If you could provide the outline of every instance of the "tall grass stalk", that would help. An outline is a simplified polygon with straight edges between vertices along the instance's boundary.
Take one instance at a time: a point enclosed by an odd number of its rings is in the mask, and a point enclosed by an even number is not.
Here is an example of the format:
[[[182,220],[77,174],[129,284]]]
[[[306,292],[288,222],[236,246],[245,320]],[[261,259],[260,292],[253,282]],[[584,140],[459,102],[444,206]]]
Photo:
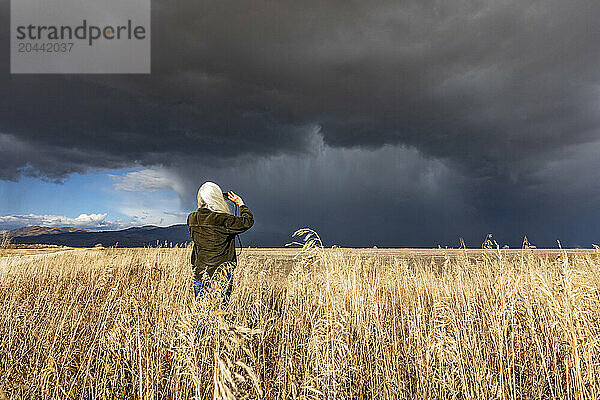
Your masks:
[[[0,230],[0,249],[6,249],[11,247],[12,245],[12,239],[10,235],[6,230],[2,230],[1,232]]]

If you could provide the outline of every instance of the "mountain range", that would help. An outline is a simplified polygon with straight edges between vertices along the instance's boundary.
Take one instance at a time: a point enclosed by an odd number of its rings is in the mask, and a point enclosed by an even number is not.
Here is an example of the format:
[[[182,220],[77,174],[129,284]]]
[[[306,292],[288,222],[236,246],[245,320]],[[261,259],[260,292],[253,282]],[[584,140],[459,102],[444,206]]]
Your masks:
[[[92,247],[99,244],[105,247],[115,246],[122,247],[142,247],[162,245],[184,245],[191,242],[186,224],[179,224],[166,227],[160,227],[151,225],[111,231],[92,231],[70,227],[57,228],[37,226],[30,226],[13,230],[9,232],[13,242],[19,244],[49,244],[76,247]],[[240,236],[243,247],[281,247],[292,241],[291,235],[250,230]]]

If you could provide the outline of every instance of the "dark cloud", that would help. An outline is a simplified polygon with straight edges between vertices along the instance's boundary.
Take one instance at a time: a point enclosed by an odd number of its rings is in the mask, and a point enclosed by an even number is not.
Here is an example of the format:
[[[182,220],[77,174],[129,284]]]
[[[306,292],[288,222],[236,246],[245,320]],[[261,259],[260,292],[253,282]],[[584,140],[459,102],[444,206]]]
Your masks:
[[[382,245],[413,245],[434,241],[441,243],[457,240],[457,224],[451,224],[452,220],[459,218],[466,222],[478,213],[465,204],[461,191],[465,184],[465,179],[438,160],[423,158],[417,150],[389,145],[374,150],[334,148],[324,145],[317,136],[309,147],[308,154],[276,156],[241,165],[201,167],[186,162],[168,172],[160,171],[162,175],[179,177],[175,184],[185,206],[191,210],[195,207],[196,190],[206,180],[216,181],[225,190],[233,190],[241,194],[256,216],[255,231],[288,236],[297,229],[306,226],[317,230],[328,244],[363,246]],[[136,187],[139,176],[132,173],[124,178]],[[461,222],[461,229],[466,229],[466,224]]]
[[[272,179],[264,185],[284,187],[291,200],[306,195],[294,208],[277,211],[280,219],[310,219],[331,227],[347,213],[366,211],[372,218],[357,224],[352,233],[332,227],[330,232],[357,244],[406,232],[400,221],[421,227],[414,244],[450,239],[460,230],[477,237],[486,227],[514,236],[533,230],[548,243],[556,235],[599,235],[600,231],[580,221],[598,221],[592,204],[600,192],[594,154],[585,149],[598,148],[600,60],[600,3],[585,0],[565,1],[361,1],[197,2],[178,0],[152,3],[152,75],[147,75],[9,76],[9,58],[0,59],[0,179],[15,179],[22,172],[56,179],[91,168],[120,168],[133,165],[170,167],[190,183],[204,171],[220,172],[229,163],[249,169],[262,167],[262,175],[246,176],[246,181],[235,179],[236,173],[222,178],[243,186],[244,181],[266,211],[270,196],[260,197],[258,180]],[[292,181],[294,174],[277,157],[301,163],[295,166],[337,183],[320,182],[323,191],[337,190],[353,201],[327,200],[325,212],[312,178]],[[314,159],[312,143],[316,136],[332,154],[353,154],[361,168],[343,176],[339,158]],[[449,180],[438,180],[436,196],[430,196],[418,179],[431,165],[441,167]],[[394,165],[387,146],[418,155],[413,164]],[[8,50],[8,3],[1,6],[0,47]],[[386,199],[397,194],[388,183],[413,176],[402,184],[408,200],[389,203]],[[393,204],[398,205],[397,224],[375,237],[376,227],[386,223]],[[390,160],[378,164],[368,155],[378,151]],[[436,237],[435,228],[454,223],[458,226]],[[371,181],[379,196],[363,187]]]

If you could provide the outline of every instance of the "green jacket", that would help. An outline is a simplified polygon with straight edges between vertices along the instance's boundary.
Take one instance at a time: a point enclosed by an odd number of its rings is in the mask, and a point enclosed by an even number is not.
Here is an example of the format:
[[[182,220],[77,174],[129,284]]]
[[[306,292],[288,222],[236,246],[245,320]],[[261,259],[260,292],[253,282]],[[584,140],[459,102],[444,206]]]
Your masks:
[[[191,256],[191,262],[194,268],[194,278],[201,281],[204,271],[211,277],[219,265],[225,262],[236,262],[235,241],[235,235],[244,232],[250,228],[254,222],[252,214],[247,206],[243,205],[240,208],[240,216],[223,213],[217,213],[203,207],[188,215],[187,222],[190,236],[194,243]]]

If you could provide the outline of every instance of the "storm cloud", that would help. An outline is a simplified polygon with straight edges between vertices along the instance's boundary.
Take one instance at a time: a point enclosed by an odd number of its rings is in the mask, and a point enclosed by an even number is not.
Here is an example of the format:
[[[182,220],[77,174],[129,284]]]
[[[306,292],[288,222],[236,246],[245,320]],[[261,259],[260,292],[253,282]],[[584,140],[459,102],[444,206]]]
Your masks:
[[[61,181],[73,172],[141,166],[168,170],[185,205],[194,206],[194,191],[203,179],[219,180],[222,185],[241,188],[256,205],[263,229],[288,230],[301,223],[316,225],[341,244],[436,245],[464,236],[477,245],[490,230],[513,245],[528,233],[547,246],[560,238],[574,245],[598,242],[600,220],[596,211],[600,193],[597,156],[600,149],[600,24],[600,3],[589,1],[358,1],[213,2],[177,0],[152,3],[152,74],[147,76],[107,75],[9,75],[9,59],[0,59],[0,179],[16,180],[22,173]],[[9,2],[2,2],[0,46],[8,52]]]

